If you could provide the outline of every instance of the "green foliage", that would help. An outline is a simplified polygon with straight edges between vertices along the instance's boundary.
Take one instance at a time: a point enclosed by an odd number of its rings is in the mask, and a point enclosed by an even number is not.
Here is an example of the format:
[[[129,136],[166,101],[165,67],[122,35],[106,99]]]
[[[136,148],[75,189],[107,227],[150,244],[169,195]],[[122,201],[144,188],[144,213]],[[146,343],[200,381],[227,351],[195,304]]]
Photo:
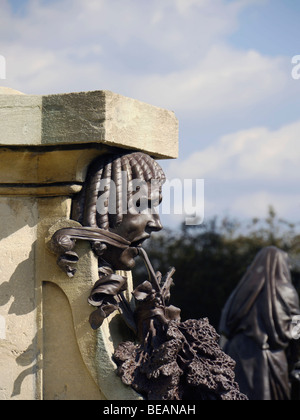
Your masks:
[[[171,266],[177,268],[174,276],[175,286],[172,290],[172,304],[182,309],[182,319],[208,317],[213,325],[218,328],[222,309],[231,293],[243,276],[257,254],[263,247],[274,245],[290,254],[292,265],[292,274],[294,283],[299,291],[300,281],[300,236],[296,234],[296,226],[285,221],[278,219],[274,209],[270,207],[268,216],[265,220],[253,219],[249,225],[243,226],[240,222],[226,218],[222,220],[215,218],[200,226],[188,226],[182,225],[180,232],[173,233],[167,230],[158,235],[154,235],[147,245],[146,249],[154,268],[165,275]],[[145,280],[145,268],[139,263],[134,273],[135,284]]]

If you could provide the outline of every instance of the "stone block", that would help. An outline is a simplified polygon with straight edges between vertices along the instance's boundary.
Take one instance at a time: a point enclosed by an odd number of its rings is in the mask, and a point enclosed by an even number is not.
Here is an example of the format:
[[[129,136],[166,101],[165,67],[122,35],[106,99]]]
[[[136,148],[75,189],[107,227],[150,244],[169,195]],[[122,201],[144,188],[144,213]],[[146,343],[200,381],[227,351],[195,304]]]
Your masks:
[[[143,151],[157,158],[178,158],[178,122],[174,113],[109,91],[101,91],[41,96],[31,95],[7,95],[4,90],[4,94],[0,95],[0,146],[46,146],[97,144],[103,144],[118,148]]]

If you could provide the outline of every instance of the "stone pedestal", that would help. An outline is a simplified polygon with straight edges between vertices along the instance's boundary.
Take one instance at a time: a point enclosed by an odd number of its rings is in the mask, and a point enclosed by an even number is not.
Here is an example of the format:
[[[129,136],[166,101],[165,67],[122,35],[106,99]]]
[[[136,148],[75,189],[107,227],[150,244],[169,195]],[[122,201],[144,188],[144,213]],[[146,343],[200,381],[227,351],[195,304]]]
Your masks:
[[[87,303],[87,298],[92,286],[98,278],[96,257],[90,250],[89,244],[79,241],[76,250],[80,257],[76,276],[71,280],[56,266],[56,258],[47,247],[51,234],[61,226],[76,226],[76,222],[70,220],[72,197],[81,190],[88,166],[93,159],[103,154],[118,152],[122,150],[141,150],[156,158],[176,158],[178,151],[178,123],[173,113],[106,91],[45,96],[24,95],[0,88],[0,213],[1,217],[0,236],[0,400],[11,399],[21,400],[124,399],[135,399],[140,397],[130,389],[124,386],[114,372],[115,367],[110,357],[115,344],[124,340],[125,330],[119,316],[112,316],[97,333],[91,330],[88,319],[92,310]]]

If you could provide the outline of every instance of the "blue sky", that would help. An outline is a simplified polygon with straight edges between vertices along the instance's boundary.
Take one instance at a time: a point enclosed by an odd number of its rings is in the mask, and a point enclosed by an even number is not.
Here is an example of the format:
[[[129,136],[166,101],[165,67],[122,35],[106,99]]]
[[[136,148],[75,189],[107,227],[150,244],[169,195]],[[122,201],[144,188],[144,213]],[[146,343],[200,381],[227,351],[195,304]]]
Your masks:
[[[294,0],[49,0],[0,0],[0,55],[5,56],[7,63],[7,80],[0,80],[1,84],[31,94],[43,94],[106,89],[175,111],[180,123],[180,158],[176,161],[162,163],[169,178],[205,178],[205,217],[229,215],[243,219],[266,216],[268,205],[273,205],[280,216],[296,222],[300,222],[300,138],[300,80],[292,79],[292,57],[300,54],[299,33],[300,1]],[[176,223],[178,219],[165,217],[164,224]]]
[[[299,25],[300,3],[298,0],[273,0],[266,3],[258,8],[255,6],[248,9],[241,14],[240,25],[239,31],[231,37],[231,41],[237,46],[243,48],[254,48],[266,54],[279,55],[277,54],[290,55],[294,54],[296,41],[299,35],[298,31]]]

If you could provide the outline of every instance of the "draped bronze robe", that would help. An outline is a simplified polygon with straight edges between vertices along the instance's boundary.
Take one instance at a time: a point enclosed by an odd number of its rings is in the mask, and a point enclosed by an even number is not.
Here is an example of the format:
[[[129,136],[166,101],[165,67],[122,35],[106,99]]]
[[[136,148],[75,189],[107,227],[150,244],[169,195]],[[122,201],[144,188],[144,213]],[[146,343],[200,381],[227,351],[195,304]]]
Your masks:
[[[293,317],[300,314],[298,294],[292,284],[287,254],[274,247],[266,247],[257,256],[240,283],[230,297],[223,311],[220,327],[220,332],[228,339],[224,351],[236,361],[236,379],[240,386],[242,392],[246,394],[251,400],[289,400],[291,396],[286,351],[292,339],[292,331],[291,326]]]

